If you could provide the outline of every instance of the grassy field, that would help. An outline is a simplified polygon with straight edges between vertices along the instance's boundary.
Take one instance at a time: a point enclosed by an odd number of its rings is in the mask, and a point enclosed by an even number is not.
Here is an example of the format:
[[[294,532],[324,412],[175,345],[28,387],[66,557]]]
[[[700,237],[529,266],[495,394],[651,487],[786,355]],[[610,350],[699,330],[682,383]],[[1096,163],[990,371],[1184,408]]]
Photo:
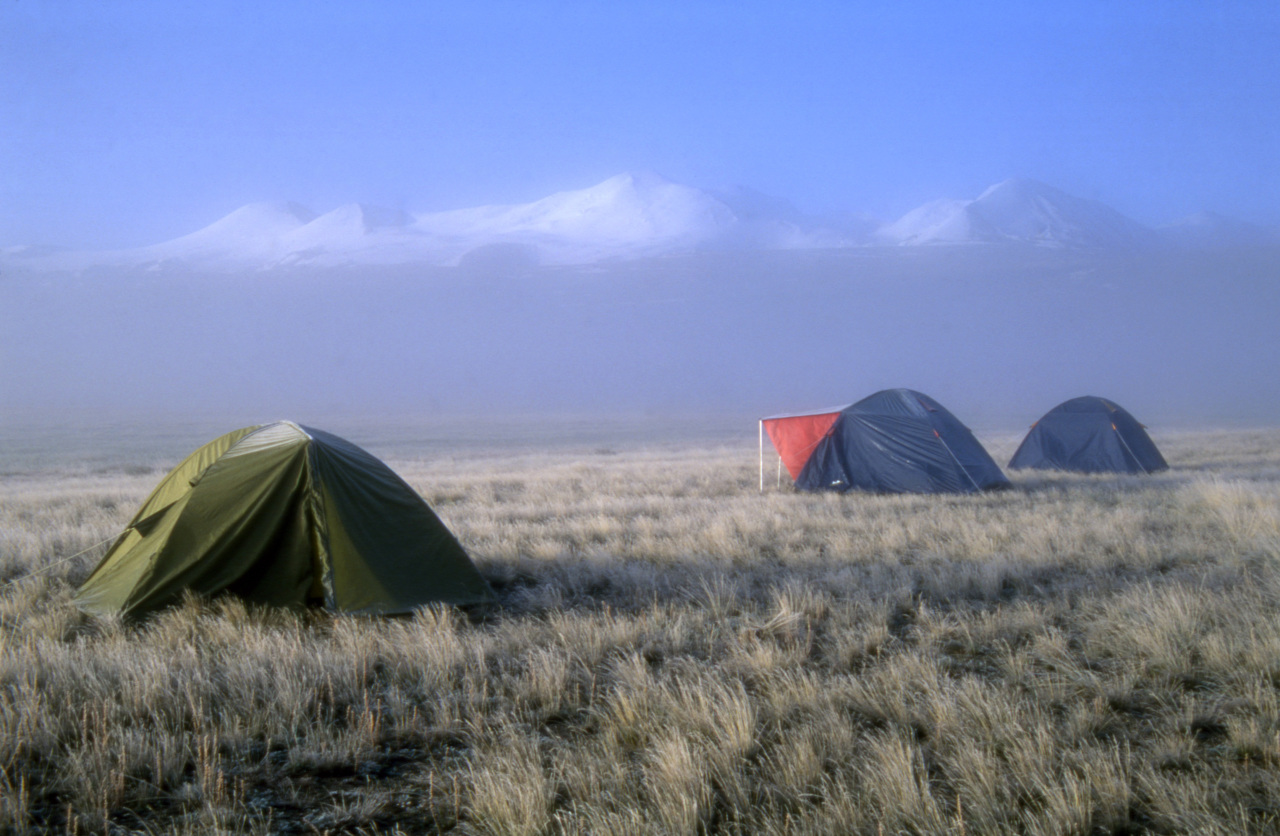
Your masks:
[[[715,443],[595,438],[589,444],[451,448],[404,431],[387,437],[342,433],[386,458],[437,509],[499,592],[504,606],[482,620],[438,608],[409,619],[381,620],[246,609],[233,600],[191,600],[136,627],[82,616],[69,602],[73,590],[170,464],[221,429],[190,439],[97,438],[95,457],[53,456],[40,439],[8,446],[0,466],[0,730],[0,831],[23,833],[213,833],[968,834],[1277,833],[1280,816],[1280,430],[1157,435],[1172,471],[1148,478],[1013,474],[1015,490],[976,497],[806,495],[772,485],[758,492],[755,436]],[[983,438],[1007,459],[1016,437]]]

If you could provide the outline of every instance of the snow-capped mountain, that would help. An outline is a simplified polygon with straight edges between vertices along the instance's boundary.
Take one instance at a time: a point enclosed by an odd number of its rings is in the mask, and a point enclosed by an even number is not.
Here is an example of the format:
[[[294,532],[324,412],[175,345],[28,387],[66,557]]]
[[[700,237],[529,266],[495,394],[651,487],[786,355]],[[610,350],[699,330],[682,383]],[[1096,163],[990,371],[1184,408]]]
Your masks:
[[[990,187],[974,200],[934,200],[883,226],[866,215],[809,217],[784,200],[741,187],[712,191],[679,184],[650,173],[625,173],[580,190],[559,192],[527,204],[493,205],[421,214],[352,203],[318,216],[296,203],[248,204],[200,230],[166,242],[130,250],[80,253],[45,248],[10,247],[0,251],[0,262],[37,270],[80,270],[100,265],[138,269],[259,270],[286,266],[521,264],[567,265],[714,250],[762,250],[935,245],[1032,245],[1056,248],[1109,249],[1169,245],[1204,247],[1280,241],[1274,231],[1206,213],[1154,231],[1097,202],[1081,199],[1034,180],[1011,179]]]
[[[420,215],[413,220],[412,230],[451,261],[477,247],[496,244],[520,244],[534,247],[544,263],[582,263],[608,258],[631,257],[694,249],[723,237],[737,222],[734,212],[704,191],[667,181],[656,174],[620,174],[588,189],[560,192],[529,204],[488,206]]]
[[[530,235],[605,242],[626,242],[695,238],[700,239],[714,234],[735,220],[733,213],[722,203],[700,190],[668,181],[657,175],[628,173],[616,176],[590,188],[557,193],[529,204],[505,206],[490,206],[417,216],[415,223],[419,228],[438,234],[467,234],[480,237],[499,235]]]
[[[882,242],[902,245],[1018,242],[1043,246],[1099,249],[1151,244],[1157,238],[1151,230],[1101,203],[1075,197],[1050,186],[1030,179],[1014,178],[992,186],[974,200],[939,200],[921,206],[879,230],[877,236]]]
[[[875,234],[875,238],[883,243],[903,244],[946,243],[966,242],[972,240],[970,229],[970,219],[965,211],[971,201],[948,199],[937,199],[912,210],[896,221],[880,227]]]
[[[250,204],[236,210],[205,228],[170,241],[129,251],[119,251],[106,255],[105,260],[115,263],[140,263],[153,266],[171,262],[257,262],[274,260],[289,249],[290,237],[316,219],[314,213],[296,202]]]
[[[318,216],[295,203],[250,204],[198,231],[160,244],[124,251],[64,254],[45,258],[33,252],[23,259],[27,265],[73,270],[95,265],[130,266],[157,269],[182,266],[203,269],[263,269],[282,266],[326,266],[417,263],[447,265],[460,263],[473,253],[519,252],[523,260],[546,264],[577,264],[721,248],[798,248],[847,244],[840,234],[805,226],[802,217],[781,200],[759,196],[754,211],[737,210],[711,193],[645,173],[625,173],[585,189],[560,192],[527,204],[486,206],[416,215],[353,203]]]

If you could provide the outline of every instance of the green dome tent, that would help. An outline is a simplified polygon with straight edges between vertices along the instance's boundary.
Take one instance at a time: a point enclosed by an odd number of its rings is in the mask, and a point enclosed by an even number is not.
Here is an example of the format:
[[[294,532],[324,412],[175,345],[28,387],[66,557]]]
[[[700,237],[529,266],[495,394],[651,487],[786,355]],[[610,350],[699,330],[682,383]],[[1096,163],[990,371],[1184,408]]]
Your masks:
[[[75,596],[76,605],[89,613],[140,616],[176,601],[186,589],[203,594],[232,593],[252,602],[287,607],[321,606],[334,612],[396,614],[433,602],[463,605],[489,602],[494,596],[458,542],[420,496],[377,458],[334,435],[286,421],[234,430],[195,450],[160,482]]]

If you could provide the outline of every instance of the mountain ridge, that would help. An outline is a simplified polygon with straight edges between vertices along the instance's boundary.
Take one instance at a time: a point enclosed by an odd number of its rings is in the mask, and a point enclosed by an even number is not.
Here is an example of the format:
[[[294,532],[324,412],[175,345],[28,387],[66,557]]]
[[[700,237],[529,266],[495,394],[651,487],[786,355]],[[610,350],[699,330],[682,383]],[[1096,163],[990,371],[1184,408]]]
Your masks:
[[[74,252],[50,248],[10,247],[0,250],[0,260],[38,270],[79,270],[100,266],[149,269],[264,270],[287,267],[413,264],[454,265],[484,261],[483,253],[517,254],[524,264],[573,265],[714,250],[790,250],[864,247],[975,246],[1023,246],[1086,250],[1108,250],[1174,246],[1197,248],[1280,243],[1276,231],[1206,212],[1154,230],[1097,201],[1082,199],[1034,179],[1014,177],[993,185],[971,200],[941,199],[928,202],[884,224],[862,215],[806,216],[786,200],[740,186],[710,191],[678,183],[651,172],[625,172],[583,189],[562,191],[525,204],[497,204],[417,214],[360,203],[345,204],[320,215],[294,202],[250,203],[198,230],[165,242],[127,250]]]

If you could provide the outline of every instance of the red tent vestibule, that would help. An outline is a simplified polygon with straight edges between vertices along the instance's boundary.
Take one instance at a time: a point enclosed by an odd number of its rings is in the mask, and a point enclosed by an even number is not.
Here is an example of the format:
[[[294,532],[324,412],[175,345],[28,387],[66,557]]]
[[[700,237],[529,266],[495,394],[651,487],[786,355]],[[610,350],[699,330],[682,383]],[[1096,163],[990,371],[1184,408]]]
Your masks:
[[[763,491],[763,437],[766,432],[793,480],[797,478],[816,446],[827,434],[844,408],[838,407],[833,409],[812,413],[781,415],[764,418],[760,422],[760,486]]]

